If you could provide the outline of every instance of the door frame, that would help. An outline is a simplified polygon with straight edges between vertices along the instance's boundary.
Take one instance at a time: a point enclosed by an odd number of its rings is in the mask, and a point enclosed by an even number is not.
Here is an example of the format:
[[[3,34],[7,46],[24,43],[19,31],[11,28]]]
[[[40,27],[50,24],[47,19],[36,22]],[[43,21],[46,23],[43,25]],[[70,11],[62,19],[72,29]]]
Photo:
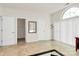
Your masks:
[[[16,20],[16,44],[18,44],[17,41],[17,20],[20,19],[24,19],[25,21],[25,44],[26,42],[26,34],[27,30],[26,25],[27,21],[26,23],[26,18],[22,17],[17,17]]]

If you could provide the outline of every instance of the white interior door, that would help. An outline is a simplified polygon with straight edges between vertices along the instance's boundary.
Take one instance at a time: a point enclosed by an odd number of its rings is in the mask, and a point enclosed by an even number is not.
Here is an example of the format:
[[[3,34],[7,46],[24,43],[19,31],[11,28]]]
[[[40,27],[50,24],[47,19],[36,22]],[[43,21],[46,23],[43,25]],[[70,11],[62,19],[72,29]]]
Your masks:
[[[2,25],[1,21],[2,23],[1,18],[0,16],[0,47],[1,45],[1,40],[2,36],[1,27],[2,26],[1,23]]]
[[[3,17],[3,45],[9,45],[16,44],[17,40],[16,42],[16,19],[13,17],[9,17],[5,16],[7,17]]]

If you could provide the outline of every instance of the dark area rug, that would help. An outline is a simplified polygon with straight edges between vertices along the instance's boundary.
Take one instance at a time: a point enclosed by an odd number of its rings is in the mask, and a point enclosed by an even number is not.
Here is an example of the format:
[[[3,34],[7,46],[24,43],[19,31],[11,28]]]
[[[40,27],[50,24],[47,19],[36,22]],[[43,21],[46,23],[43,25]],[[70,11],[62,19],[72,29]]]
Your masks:
[[[38,53],[31,55],[28,56],[63,56],[65,55],[61,53],[55,49],[51,49],[53,50],[50,50]]]

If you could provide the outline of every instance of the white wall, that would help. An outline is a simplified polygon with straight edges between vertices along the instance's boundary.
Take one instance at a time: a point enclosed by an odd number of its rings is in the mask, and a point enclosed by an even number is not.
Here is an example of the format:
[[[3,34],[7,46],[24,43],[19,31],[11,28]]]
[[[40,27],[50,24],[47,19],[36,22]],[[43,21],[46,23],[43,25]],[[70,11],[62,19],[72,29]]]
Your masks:
[[[0,16],[4,15],[3,14],[3,9],[4,8],[0,7]]]
[[[32,42],[42,40],[50,40],[51,39],[50,30],[50,18],[48,14],[42,12],[38,12],[30,11],[22,9],[9,7],[2,7],[2,12],[3,10],[2,14],[0,14],[2,16],[12,16],[16,18],[17,19],[18,18],[22,18],[26,19],[26,42]],[[33,34],[29,33],[28,32],[28,21],[37,21],[37,33],[31,33]]]
[[[33,17],[29,17],[27,21],[26,19],[27,23],[26,24],[27,27],[26,28],[27,32],[26,37],[26,41],[29,42],[41,40],[50,40],[51,39],[50,30],[50,21],[48,16],[46,15],[44,16]],[[28,28],[27,24],[28,26],[28,21],[37,21],[37,33],[31,33],[33,34],[28,33],[28,29],[27,26]],[[27,41],[27,39],[28,39],[28,40]]]

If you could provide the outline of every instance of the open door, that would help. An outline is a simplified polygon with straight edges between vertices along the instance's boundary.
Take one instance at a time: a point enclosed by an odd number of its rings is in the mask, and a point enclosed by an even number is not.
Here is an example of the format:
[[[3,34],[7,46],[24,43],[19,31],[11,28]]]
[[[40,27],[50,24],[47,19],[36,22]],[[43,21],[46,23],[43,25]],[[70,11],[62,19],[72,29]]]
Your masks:
[[[25,39],[25,19],[23,18],[18,18],[17,21],[17,44],[25,44],[26,40]]]

